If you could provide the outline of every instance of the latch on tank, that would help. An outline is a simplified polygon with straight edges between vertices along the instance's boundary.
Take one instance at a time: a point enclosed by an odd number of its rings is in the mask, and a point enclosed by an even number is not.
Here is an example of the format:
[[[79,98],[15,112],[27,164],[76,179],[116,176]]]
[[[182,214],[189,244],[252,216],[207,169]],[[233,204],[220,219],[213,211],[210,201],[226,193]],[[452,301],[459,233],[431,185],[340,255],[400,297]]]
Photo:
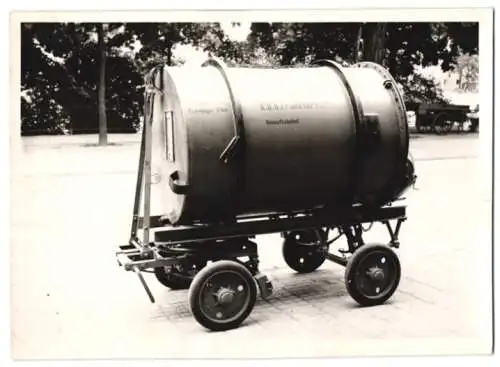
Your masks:
[[[369,150],[375,149],[378,145],[381,137],[380,132],[380,123],[378,114],[368,113],[363,115],[361,126],[360,138],[362,149]]]

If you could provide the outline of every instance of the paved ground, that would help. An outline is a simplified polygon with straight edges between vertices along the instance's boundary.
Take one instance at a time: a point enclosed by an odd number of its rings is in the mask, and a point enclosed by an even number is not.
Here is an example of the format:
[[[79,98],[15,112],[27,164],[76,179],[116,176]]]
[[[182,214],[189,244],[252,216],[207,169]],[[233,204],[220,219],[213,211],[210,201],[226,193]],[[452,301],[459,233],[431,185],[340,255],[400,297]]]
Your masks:
[[[343,268],[329,262],[313,274],[298,276],[287,268],[280,256],[280,237],[272,235],[258,238],[263,271],[274,281],[275,294],[269,302],[259,301],[250,318],[239,329],[223,333],[212,333],[203,329],[192,319],[187,308],[187,291],[168,291],[148,275],[149,283],[157,299],[157,304],[150,304],[137,278],[117,266],[113,255],[117,246],[127,241],[138,151],[137,138],[112,137],[119,145],[102,148],[80,146],[78,138],[57,139],[37,138],[25,139],[15,163],[16,174],[13,185],[11,230],[12,350],[14,358],[129,358],[194,357],[296,357],[337,355],[398,354],[424,354],[489,352],[491,345],[491,288],[490,199],[487,184],[481,181],[479,159],[479,140],[476,135],[458,136],[441,137],[429,136],[413,139],[411,148],[419,173],[418,190],[410,192],[408,198],[408,219],[402,230],[400,255],[404,273],[400,288],[387,305],[371,308],[359,308],[347,294],[343,282]],[[382,227],[375,227],[367,239],[387,241],[387,235]]]

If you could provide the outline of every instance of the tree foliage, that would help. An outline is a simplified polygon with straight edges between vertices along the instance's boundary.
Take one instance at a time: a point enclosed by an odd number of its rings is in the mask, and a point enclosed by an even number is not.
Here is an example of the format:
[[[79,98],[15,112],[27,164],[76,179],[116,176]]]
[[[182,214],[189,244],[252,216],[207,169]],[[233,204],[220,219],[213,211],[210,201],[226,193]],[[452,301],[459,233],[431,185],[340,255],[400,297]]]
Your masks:
[[[70,116],[63,107],[66,101],[80,98],[85,92],[79,87],[74,79],[67,71],[64,65],[56,61],[45,53],[45,47],[40,44],[37,35],[46,33],[47,24],[22,24],[21,29],[21,89],[22,95],[21,99],[22,135],[29,135],[42,133],[55,134],[63,132],[67,127],[70,121]]]
[[[36,24],[22,24],[23,42],[21,59],[22,81],[21,89],[31,98],[23,98],[22,125],[24,134],[57,133],[68,131],[74,133],[94,133],[98,131],[98,107],[97,88],[99,80],[99,57],[97,44],[96,23],[34,23]],[[138,114],[141,110],[140,90],[134,86],[142,85],[142,79],[130,59],[113,56],[112,48],[106,63],[108,71],[106,75],[108,130],[112,132],[133,132],[137,124]],[[109,24],[106,39],[111,39],[119,24]],[[133,85],[134,88],[123,88],[124,84]],[[53,102],[47,104],[47,98]],[[48,130],[48,125],[53,127]]]
[[[259,47],[265,49],[277,59],[281,65],[285,65],[301,63],[306,64],[314,59],[327,58],[331,59],[338,57],[345,59],[353,59],[355,52],[354,46],[359,28],[359,23],[253,23],[251,27],[251,32],[249,36],[249,43],[255,47]]]
[[[478,90],[479,76],[479,60],[478,55],[463,54],[465,55],[460,55],[457,59],[457,63],[456,70],[458,75],[457,86],[460,90],[467,92],[475,92]]]
[[[268,66],[307,64],[316,59],[328,58],[344,64],[351,64],[361,60],[373,60],[386,66],[405,90],[405,98],[409,101],[444,101],[441,90],[435,80],[415,74],[415,66],[439,65],[443,71],[455,70],[460,74],[459,86],[464,90],[472,90],[477,87],[478,23],[410,23],[252,23],[247,41],[235,41],[228,37],[218,23],[108,23],[104,37],[106,49],[105,81],[106,111],[109,132],[133,132],[137,130],[142,112],[143,98],[143,77],[146,71],[161,63],[171,65],[182,64],[183,60],[176,58],[175,46],[189,44],[208,53],[223,58],[229,65],[264,65]],[[55,134],[67,131],[74,133],[98,133],[98,121],[99,52],[96,23],[34,23],[21,25],[21,86],[22,134],[46,133]]]
[[[301,63],[308,63],[316,59],[326,58],[349,64],[355,63],[361,59],[378,62],[387,67],[398,82],[404,85],[408,96],[415,96],[415,100],[426,100],[443,101],[442,94],[437,84],[431,79],[415,75],[415,66],[425,67],[439,64],[443,71],[453,70],[457,66],[456,57],[465,52],[478,53],[478,23],[410,23],[253,23],[248,41],[254,47],[263,47],[282,65]],[[428,96],[424,98],[423,93],[426,89]]]
[[[422,23],[252,23],[249,42],[257,46],[263,47],[270,52],[276,54],[283,65],[304,62],[309,59],[328,58],[338,57],[348,62],[354,62],[356,58],[356,44],[360,41],[366,46],[364,50],[365,58],[372,59],[375,52],[382,52],[384,61],[394,74],[406,76],[414,72],[411,66],[416,65],[422,66],[437,65],[440,60],[443,70],[448,71],[453,64],[453,60],[458,54],[459,50],[477,53],[478,37],[478,23]],[[384,42],[374,42],[373,37],[378,27]]]
[[[98,105],[99,59],[97,32],[97,23],[36,23],[22,25],[22,94],[29,97],[22,97],[22,118],[23,134],[56,133],[67,131],[74,133],[96,133],[98,129]],[[105,34],[106,56],[106,111],[108,132],[136,132],[139,125],[143,102],[143,74],[157,63],[166,63],[171,65],[182,61],[172,56],[172,49],[177,44],[191,44],[199,47],[206,46],[210,41],[209,35],[216,27],[209,23],[109,23]],[[139,45],[139,52],[134,52]]]
[[[176,45],[190,45],[196,48],[209,49],[210,45],[225,37],[224,34],[217,23],[125,23],[123,32],[118,39],[125,46],[132,49],[138,44],[142,45],[135,55],[135,63],[142,75],[154,66],[161,63],[172,66],[183,62],[173,56],[173,50]]]
[[[415,110],[419,103],[435,103],[444,104],[449,103],[449,100],[445,98],[443,91],[436,80],[430,76],[426,76],[416,73],[405,78],[403,84],[402,82],[404,101],[408,110]]]

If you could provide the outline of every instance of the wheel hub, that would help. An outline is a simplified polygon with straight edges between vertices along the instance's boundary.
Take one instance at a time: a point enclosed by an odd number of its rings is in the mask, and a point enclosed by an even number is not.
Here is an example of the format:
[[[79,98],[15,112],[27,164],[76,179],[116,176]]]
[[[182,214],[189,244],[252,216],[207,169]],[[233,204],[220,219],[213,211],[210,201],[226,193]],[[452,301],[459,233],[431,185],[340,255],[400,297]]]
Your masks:
[[[384,273],[383,269],[382,269],[378,267],[373,267],[368,270],[367,274],[370,279],[377,282],[383,281],[385,277],[385,273]]]
[[[235,294],[234,290],[227,288],[223,287],[218,290],[218,291],[216,295],[217,300],[219,304],[222,304],[226,305],[232,303],[234,299],[235,295]]]

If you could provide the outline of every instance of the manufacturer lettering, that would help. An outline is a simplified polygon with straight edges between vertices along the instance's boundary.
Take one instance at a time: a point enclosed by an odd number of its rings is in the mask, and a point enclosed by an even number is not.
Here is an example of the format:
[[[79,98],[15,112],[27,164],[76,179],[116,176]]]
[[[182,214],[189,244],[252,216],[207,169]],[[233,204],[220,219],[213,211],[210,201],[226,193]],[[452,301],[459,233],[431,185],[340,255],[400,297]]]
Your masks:
[[[189,108],[188,111],[189,113],[198,114],[202,114],[221,113],[225,113],[229,111],[229,109],[225,107],[216,107],[204,108],[200,107],[198,108]]]
[[[327,108],[329,104],[320,102],[318,103],[311,103],[305,102],[307,103],[290,103],[292,104],[284,103],[260,103],[260,110],[264,112],[279,112],[287,110],[310,110]]]
[[[282,125],[293,124],[297,124],[299,123],[299,119],[297,118],[293,118],[291,119],[287,119],[269,120],[265,120],[267,125]]]

